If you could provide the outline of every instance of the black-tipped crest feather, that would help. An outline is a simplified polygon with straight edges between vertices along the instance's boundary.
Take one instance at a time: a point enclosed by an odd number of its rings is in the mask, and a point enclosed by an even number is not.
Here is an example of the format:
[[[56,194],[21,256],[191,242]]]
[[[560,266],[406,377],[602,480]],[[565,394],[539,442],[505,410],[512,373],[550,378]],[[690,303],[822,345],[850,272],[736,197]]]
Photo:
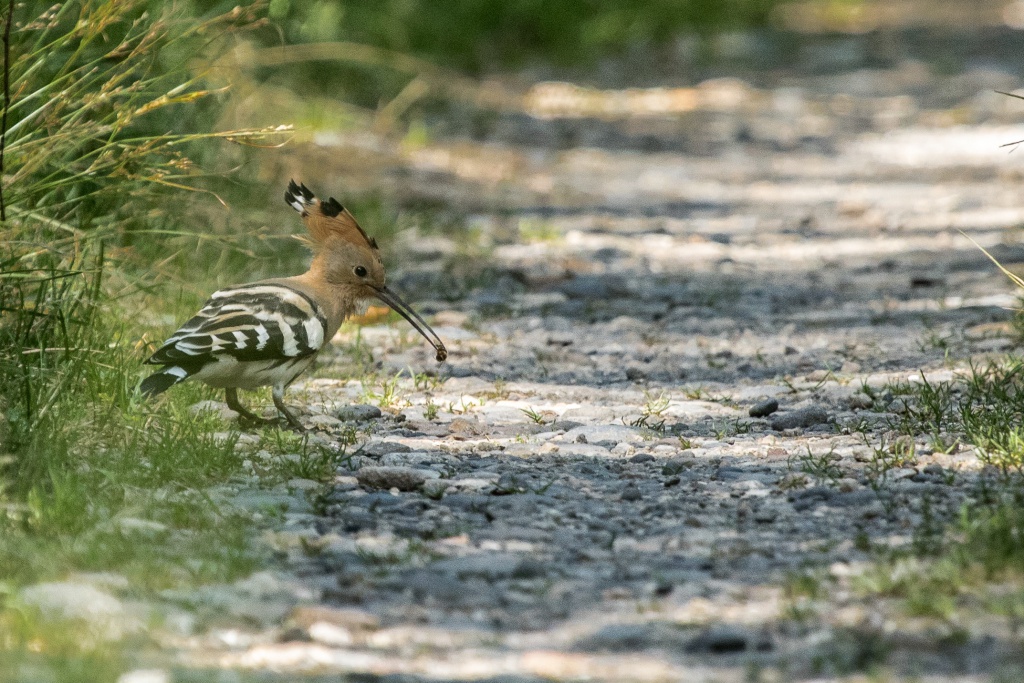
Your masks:
[[[375,250],[379,248],[375,239],[369,236],[342,204],[332,197],[325,200],[318,200],[311,190],[303,184],[290,180],[287,191],[284,196],[286,202],[301,214],[302,218],[310,232],[314,243],[320,243],[329,233],[347,235],[346,239],[352,240],[355,235],[361,236],[368,246]]]
[[[345,209],[335,198],[331,197],[326,202],[321,202],[321,209],[324,214],[330,217],[337,217]]]

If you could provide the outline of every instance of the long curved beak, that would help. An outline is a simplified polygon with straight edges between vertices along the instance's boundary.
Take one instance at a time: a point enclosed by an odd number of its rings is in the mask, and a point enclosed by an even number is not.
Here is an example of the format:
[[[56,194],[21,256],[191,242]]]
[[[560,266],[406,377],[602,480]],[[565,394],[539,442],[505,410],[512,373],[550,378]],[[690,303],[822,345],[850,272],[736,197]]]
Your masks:
[[[408,321],[436,350],[436,361],[441,362],[446,360],[448,353],[441,339],[419,315],[392,290],[385,286],[376,291],[376,296]]]

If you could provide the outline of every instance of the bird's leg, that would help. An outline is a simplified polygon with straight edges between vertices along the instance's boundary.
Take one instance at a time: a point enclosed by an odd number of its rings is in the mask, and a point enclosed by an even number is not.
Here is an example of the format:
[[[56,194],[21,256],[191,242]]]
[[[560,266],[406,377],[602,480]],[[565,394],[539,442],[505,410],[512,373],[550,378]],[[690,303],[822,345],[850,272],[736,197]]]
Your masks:
[[[293,413],[288,409],[283,400],[285,386],[274,386],[272,389],[272,395],[274,403],[280,413],[285,417],[292,428],[298,432],[305,432],[306,430]]]
[[[240,422],[249,422],[256,425],[266,424],[266,420],[256,415],[245,408],[239,401],[236,388],[227,388],[225,391],[226,401],[229,408],[240,415]]]

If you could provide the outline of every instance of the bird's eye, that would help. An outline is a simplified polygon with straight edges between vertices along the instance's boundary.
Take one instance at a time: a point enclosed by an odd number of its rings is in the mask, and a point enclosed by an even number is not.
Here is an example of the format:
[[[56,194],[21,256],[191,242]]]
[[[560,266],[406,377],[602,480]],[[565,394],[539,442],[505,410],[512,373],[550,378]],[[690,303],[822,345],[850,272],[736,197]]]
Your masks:
[[[364,277],[367,275],[367,271],[365,267],[359,265],[354,268],[354,274],[358,277]]]

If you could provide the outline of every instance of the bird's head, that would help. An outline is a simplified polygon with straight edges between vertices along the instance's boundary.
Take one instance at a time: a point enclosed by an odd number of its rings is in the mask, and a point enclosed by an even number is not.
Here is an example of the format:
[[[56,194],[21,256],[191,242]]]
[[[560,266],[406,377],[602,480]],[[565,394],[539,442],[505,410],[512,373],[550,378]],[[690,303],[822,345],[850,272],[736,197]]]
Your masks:
[[[376,241],[367,235],[348,210],[332,197],[325,201],[320,200],[304,185],[291,181],[284,196],[287,203],[300,213],[309,233],[311,245],[317,253],[322,275],[330,286],[342,289],[353,298],[362,299],[375,298],[381,300],[405,318],[435,348],[437,361],[441,362],[447,358],[447,350],[438,336],[422,318],[392,290],[387,287],[384,268]]]

